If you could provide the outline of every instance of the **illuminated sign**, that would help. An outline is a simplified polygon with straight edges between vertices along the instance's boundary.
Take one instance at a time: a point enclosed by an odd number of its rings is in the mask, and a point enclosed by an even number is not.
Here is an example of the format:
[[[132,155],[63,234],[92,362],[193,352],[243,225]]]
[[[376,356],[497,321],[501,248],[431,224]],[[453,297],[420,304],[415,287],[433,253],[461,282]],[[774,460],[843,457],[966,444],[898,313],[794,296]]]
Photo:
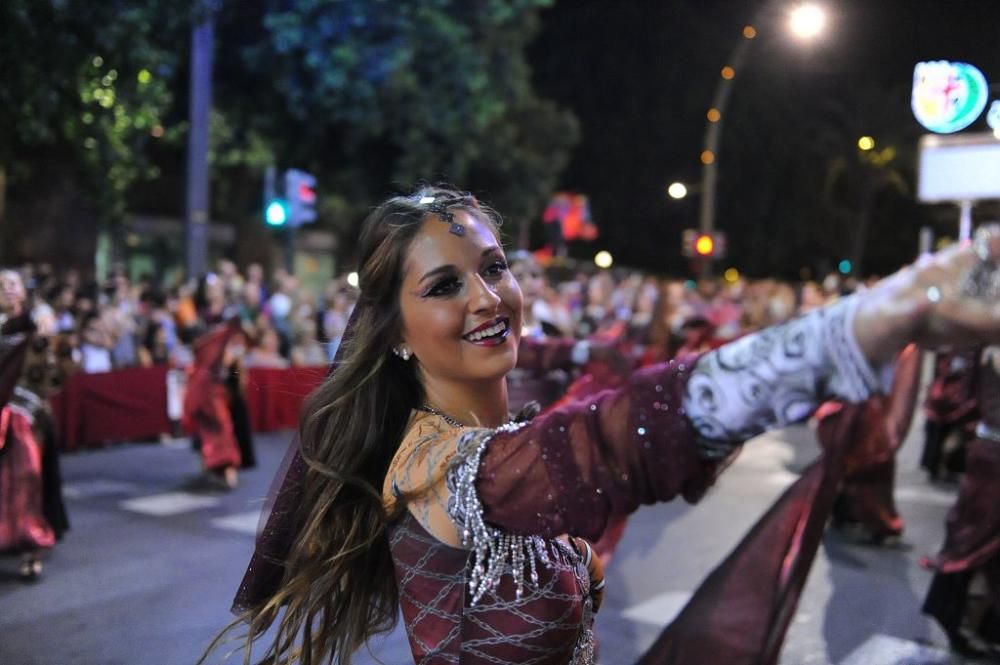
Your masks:
[[[994,100],[988,112],[986,120],[989,127],[993,130],[996,135],[1000,138],[1000,100]]]
[[[911,104],[916,119],[930,131],[938,133],[952,133],[965,128],[978,118],[986,106],[988,95],[988,85],[982,72],[970,64],[946,61],[918,62],[914,70]]]

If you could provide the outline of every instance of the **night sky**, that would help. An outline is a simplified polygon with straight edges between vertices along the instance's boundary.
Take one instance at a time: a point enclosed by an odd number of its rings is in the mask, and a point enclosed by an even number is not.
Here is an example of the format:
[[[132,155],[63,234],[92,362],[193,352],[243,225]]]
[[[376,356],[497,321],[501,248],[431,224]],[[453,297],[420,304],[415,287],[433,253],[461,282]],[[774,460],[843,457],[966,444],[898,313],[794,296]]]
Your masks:
[[[698,203],[692,198],[678,204],[665,195],[666,184],[674,180],[698,182],[706,115],[720,70],[739,38],[742,27],[760,13],[761,3],[723,0],[560,0],[543,14],[543,27],[530,53],[538,93],[576,112],[583,134],[562,180],[563,187],[587,193],[602,234],[600,244],[614,253],[620,263],[677,275],[688,269],[678,253],[681,229],[697,225]],[[826,33],[815,45],[797,44],[787,33],[779,2],[772,2],[756,24],[758,32],[743,72],[738,71],[728,111],[719,162],[720,196],[717,226],[739,240],[740,225],[768,215],[769,205],[747,201],[749,188],[774,190],[802,176],[802,168],[782,179],[777,171],[754,167],[769,159],[781,140],[781,122],[767,122],[774,113],[815,114],[826,105],[849,99],[855,90],[897,90],[896,126],[913,149],[922,130],[909,111],[909,89],[914,64],[919,60],[946,59],[974,63],[992,84],[990,100],[1000,98],[1000,1],[986,0],[824,0],[830,19]],[[907,237],[906,247],[879,255],[875,269],[891,269],[908,258],[912,241]],[[791,258],[775,253],[773,260],[753,262],[758,271],[798,272]],[[756,235],[741,240],[768,247],[768,225],[758,220]],[[982,117],[966,131],[986,131]],[[896,206],[895,214],[927,214]],[[886,244],[885,229],[873,242]],[[806,239],[798,251],[810,251]]]

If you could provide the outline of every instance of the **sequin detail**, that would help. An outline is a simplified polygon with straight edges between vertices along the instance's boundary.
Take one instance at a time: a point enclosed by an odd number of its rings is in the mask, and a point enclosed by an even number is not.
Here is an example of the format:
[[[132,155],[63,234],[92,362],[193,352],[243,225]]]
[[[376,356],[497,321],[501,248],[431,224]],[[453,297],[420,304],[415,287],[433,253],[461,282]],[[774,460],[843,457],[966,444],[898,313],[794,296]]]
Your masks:
[[[538,568],[540,564],[554,570],[556,562],[571,563],[581,591],[584,603],[580,634],[574,647],[571,665],[594,665],[593,607],[590,592],[590,580],[581,556],[570,546],[558,539],[547,539],[540,536],[513,534],[486,524],[483,518],[484,510],[475,488],[475,483],[483,453],[490,439],[498,433],[517,431],[528,424],[511,422],[493,430],[474,430],[462,435],[458,445],[458,461],[449,470],[447,481],[451,494],[448,512],[460,530],[463,545],[471,549],[473,559],[467,573],[467,582],[471,605],[476,605],[483,596],[496,590],[505,574],[511,575],[515,585],[515,597],[519,600],[524,596],[526,579],[536,588],[539,582]]]

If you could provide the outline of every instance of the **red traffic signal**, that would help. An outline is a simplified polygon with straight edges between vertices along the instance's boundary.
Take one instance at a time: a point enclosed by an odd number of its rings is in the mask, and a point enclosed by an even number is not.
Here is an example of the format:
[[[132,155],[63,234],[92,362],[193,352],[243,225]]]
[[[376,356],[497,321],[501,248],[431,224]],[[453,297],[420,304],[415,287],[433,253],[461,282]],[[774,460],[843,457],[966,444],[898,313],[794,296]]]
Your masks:
[[[305,183],[300,183],[298,187],[297,198],[300,202],[311,204],[315,203],[316,199],[316,193],[313,187]]]
[[[312,174],[296,169],[288,169],[285,173],[285,191],[289,206],[288,224],[293,227],[298,227],[315,221],[317,217],[315,205],[317,200],[316,185],[316,178]]]

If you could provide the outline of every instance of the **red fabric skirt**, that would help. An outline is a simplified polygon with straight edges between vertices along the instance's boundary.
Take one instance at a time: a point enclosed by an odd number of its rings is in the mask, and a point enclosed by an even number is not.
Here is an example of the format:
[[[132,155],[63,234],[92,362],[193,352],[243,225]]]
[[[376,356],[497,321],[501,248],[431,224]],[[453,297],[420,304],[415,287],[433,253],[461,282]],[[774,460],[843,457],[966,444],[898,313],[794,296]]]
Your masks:
[[[183,420],[185,427],[200,439],[203,464],[207,470],[219,470],[228,467],[240,467],[241,457],[228,404],[228,397],[225,385],[213,379],[209,371],[199,368],[191,372],[185,397]]]
[[[0,552],[9,553],[29,552],[52,547],[56,539],[54,530],[45,517],[43,511],[42,448],[34,432],[31,421],[24,413],[8,406],[0,410]]]
[[[979,567],[1000,552],[1000,443],[975,438],[968,446],[966,471],[962,480],[958,500],[947,517],[947,534],[944,547],[932,563],[943,573],[955,573]]]

